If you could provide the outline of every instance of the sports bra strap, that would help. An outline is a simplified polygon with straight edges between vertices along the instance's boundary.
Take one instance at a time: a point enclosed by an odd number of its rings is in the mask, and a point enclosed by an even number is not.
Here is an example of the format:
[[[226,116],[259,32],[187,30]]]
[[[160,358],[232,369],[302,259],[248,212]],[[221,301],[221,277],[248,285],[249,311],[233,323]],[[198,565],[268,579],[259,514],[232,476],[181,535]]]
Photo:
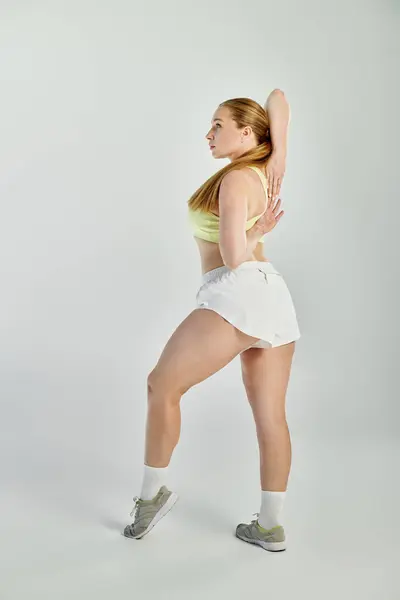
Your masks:
[[[264,174],[260,168],[253,165],[249,165],[249,168],[253,170],[258,174],[260,178],[265,191],[267,193],[268,188],[268,184],[266,176]]]

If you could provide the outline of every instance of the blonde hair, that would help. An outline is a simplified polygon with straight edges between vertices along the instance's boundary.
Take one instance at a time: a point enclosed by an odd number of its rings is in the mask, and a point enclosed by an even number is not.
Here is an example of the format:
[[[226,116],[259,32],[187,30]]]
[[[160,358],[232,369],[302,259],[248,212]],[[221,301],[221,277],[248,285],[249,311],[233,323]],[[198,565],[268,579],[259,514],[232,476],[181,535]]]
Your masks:
[[[237,159],[225,166],[213,175],[197,189],[188,201],[188,206],[193,210],[198,210],[204,212],[214,212],[218,205],[218,196],[221,183],[224,176],[231,171],[236,169],[238,170],[251,165],[262,167],[267,163],[272,151],[272,145],[270,137],[270,127],[268,114],[262,106],[250,98],[234,98],[222,102],[219,107],[226,106],[230,111],[232,119],[236,122],[238,128],[251,127],[257,140],[258,145],[242,155]]]

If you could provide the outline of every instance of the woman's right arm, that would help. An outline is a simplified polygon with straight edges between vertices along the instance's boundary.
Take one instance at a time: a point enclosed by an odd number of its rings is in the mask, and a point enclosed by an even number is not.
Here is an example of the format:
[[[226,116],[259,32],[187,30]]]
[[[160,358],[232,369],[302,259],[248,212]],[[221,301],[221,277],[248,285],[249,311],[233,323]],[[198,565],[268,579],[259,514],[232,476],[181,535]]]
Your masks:
[[[243,170],[232,170],[223,177],[219,191],[219,247],[222,259],[224,263],[228,268],[233,269],[237,268],[241,263],[250,259],[258,243],[259,239],[263,236],[265,232],[262,227],[253,227],[246,231],[246,225],[248,217],[247,210],[248,182]],[[263,217],[259,219],[262,221]]]

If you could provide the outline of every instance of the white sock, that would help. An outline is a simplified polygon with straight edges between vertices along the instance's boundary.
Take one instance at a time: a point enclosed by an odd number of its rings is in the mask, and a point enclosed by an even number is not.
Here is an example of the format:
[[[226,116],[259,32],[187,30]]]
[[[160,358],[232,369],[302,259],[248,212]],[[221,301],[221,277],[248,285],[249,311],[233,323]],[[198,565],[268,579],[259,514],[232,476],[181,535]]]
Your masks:
[[[269,491],[261,490],[261,507],[258,522],[263,528],[270,529],[280,524],[279,519],[286,493],[285,491]]]
[[[144,500],[151,500],[158,492],[161,486],[166,483],[166,478],[168,467],[158,468],[160,467],[152,467],[145,464],[144,467],[144,473],[140,498]]]

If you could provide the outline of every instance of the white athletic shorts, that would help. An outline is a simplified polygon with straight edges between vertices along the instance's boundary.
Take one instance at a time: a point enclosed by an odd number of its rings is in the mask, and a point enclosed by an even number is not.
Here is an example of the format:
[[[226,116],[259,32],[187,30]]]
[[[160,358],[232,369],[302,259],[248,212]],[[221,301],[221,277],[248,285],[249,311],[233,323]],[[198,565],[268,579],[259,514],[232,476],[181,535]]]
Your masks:
[[[233,270],[225,266],[218,267],[202,275],[201,284],[196,296],[197,308],[209,309],[218,313],[227,321],[243,332],[251,336],[259,338],[259,341],[249,347],[267,348],[279,346],[300,339],[300,334],[295,309],[291,295],[282,275],[274,267],[271,262],[257,261],[246,261]]]

